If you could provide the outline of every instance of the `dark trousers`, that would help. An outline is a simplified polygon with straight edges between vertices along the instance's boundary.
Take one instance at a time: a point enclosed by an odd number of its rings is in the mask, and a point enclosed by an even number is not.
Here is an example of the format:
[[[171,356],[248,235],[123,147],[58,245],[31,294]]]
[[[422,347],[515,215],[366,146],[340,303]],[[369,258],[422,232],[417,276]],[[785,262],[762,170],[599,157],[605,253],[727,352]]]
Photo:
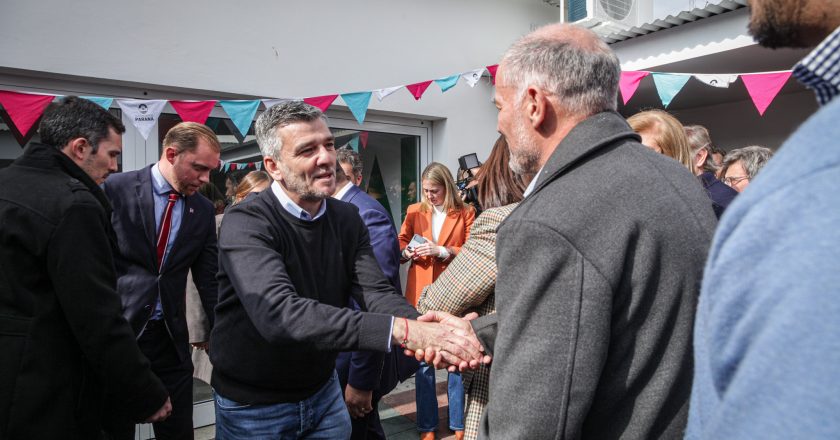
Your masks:
[[[373,390],[371,402],[373,410],[361,418],[351,418],[352,433],[350,439],[353,440],[385,440],[384,432],[378,412],[378,403],[384,395],[378,390]],[[339,381],[343,393],[347,384],[347,372],[346,368],[344,371],[339,371]]]
[[[153,424],[154,431],[156,440],[190,440],[194,438],[192,414],[193,406],[192,387],[193,383],[192,379],[193,367],[190,358],[182,361],[166,328],[163,320],[149,321],[138,341],[141,352],[150,360],[152,372],[158,376],[168,391],[173,408],[170,416],[165,421]],[[111,420],[111,425],[106,430],[111,440],[134,440],[135,427],[133,423],[115,422]]]

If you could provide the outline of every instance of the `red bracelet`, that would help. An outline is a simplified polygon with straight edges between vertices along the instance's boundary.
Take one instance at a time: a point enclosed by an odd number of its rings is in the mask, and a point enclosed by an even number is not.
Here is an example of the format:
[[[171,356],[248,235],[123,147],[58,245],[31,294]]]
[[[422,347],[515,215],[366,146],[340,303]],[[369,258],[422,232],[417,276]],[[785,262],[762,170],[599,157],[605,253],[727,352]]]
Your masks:
[[[405,334],[403,339],[400,345],[401,348],[406,349],[408,341],[409,330],[408,326],[408,322],[407,318],[404,317],[405,329]]]

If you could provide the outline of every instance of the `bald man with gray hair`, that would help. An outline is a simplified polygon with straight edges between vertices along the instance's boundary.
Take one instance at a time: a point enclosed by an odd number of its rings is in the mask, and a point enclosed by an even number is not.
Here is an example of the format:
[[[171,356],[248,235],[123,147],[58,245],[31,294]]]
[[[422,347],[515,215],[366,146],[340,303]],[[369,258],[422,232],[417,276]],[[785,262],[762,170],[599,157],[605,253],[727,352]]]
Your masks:
[[[476,319],[472,325],[486,349],[491,349],[494,357],[490,375],[490,399],[481,423],[479,439],[563,438],[620,439],[679,439],[686,425],[692,368],[691,347],[693,322],[702,269],[716,220],[706,194],[682,165],[641,145],[639,137],[615,111],[620,70],[617,56],[592,32],[577,26],[560,24],[544,27],[520,39],[504,55],[497,71],[495,101],[499,110],[498,129],[509,142],[512,169],[520,173],[536,173],[523,201],[498,228],[496,301],[497,313]],[[422,318],[444,320],[444,313],[431,313]],[[426,360],[439,360],[424,351]]]

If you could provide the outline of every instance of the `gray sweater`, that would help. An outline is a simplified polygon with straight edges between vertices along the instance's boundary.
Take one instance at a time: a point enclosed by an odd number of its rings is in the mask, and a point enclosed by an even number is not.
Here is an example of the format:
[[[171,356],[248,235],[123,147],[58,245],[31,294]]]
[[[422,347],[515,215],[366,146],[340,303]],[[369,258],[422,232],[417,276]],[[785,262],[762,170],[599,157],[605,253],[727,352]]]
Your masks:
[[[490,375],[490,401],[482,423],[480,438],[637,439],[680,438],[685,428],[692,370],[691,342],[693,322],[702,270],[716,220],[707,196],[697,179],[682,165],[641,145],[620,114],[606,111],[579,123],[560,143],[537,178],[535,189],[499,227],[496,255],[499,271],[496,289],[497,315],[479,319],[474,325],[495,356]]]

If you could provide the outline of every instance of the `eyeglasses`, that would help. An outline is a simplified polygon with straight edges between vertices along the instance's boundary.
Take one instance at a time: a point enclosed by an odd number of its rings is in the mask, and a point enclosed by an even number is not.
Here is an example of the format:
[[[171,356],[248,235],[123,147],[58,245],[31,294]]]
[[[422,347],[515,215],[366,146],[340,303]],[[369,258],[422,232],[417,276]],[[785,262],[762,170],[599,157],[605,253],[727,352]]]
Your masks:
[[[721,180],[727,185],[731,186],[735,185],[739,183],[744,180],[748,180],[750,178],[747,176],[741,176],[737,177],[726,177]]]

